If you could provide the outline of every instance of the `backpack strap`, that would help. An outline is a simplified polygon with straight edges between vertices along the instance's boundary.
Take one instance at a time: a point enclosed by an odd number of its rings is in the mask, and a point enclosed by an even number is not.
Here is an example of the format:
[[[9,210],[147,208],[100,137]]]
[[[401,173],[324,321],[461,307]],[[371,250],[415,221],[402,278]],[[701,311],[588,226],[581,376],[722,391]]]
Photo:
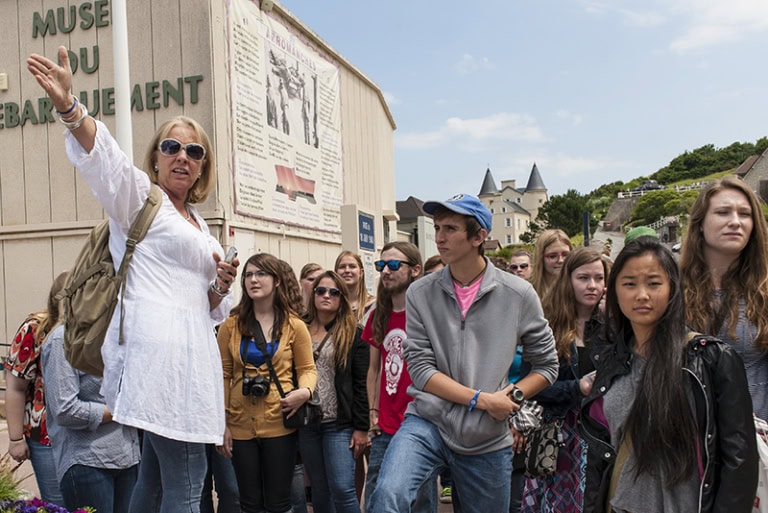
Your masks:
[[[126,249],[117,274],[119,278],[121,293],[121,313],[119,335],[119,344],[123,345],[123,329],[125,310],[123,305],[127,276],[127,272],[137,244],[144,238],[162,203],[162,193],[159,187],[155,184],[151,184],[149,194],[145,203],[138,215],[131,225],[126,242]]]

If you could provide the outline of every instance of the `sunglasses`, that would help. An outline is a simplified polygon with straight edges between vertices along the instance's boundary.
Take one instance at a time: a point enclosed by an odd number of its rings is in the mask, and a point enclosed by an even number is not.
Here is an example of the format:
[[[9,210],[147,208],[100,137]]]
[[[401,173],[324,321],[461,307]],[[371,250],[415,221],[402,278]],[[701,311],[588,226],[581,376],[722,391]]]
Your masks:
[[[389,260],[387,261],[381,260],[374,262],[375,269],[379,272],[383,271],[386,266],[389,270],[393,272],[398,271],[403,264],[410,265],[412,264],[406,261],[398,260]]]
[[[178,140],[171,138],[167,138],[160,141],[158,145],[158,149],[163,155],[171,157],[177,155],[183,148],[189,158],[196,161],[200,161],[204,159],[206,155],[206,150],[203,145],[195,143],[183,144]]]
[[[526,263],[521,263],[523,264],[510,264],[509,267],[512,271],[514,271],[518,270],[518,268],[523,270],[528,268],[530,264]]]
[[[315,287],[314,292],[316,296],[320,297],[324,296],[328,293],[332,298],[340,297],[341,293],[339,289],[330,287],[332,288],[321,286],[317,286],[319,287]]]

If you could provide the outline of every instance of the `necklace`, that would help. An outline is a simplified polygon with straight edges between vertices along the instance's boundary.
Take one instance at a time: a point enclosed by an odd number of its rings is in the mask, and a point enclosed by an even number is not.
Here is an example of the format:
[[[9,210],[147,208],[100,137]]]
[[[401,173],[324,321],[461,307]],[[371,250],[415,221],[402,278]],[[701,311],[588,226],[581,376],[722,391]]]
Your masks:
[[[186,215],[184,216],[183,216],[186,221],[192,222],[191,217],[191,215],[187,209],[185,207],[185,211]]]
[[[478,274],[473,277],[472,279],[467,282],[462,282],[458,280],[452,275],[451,275],[454,281],[460,285],[461,287],[465,288],[469,286],[474,282],[485,272],[487,266],[487,262]]]

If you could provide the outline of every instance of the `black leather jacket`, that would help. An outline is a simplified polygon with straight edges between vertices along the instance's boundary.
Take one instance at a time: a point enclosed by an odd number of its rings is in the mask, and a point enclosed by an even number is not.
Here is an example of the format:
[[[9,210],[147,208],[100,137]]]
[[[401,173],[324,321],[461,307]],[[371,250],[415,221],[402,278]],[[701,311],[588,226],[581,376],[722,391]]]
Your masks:
[[[758,458],[751,402],[743,362],[730,346],[713,337],[696,336],[688,343],[685,367],[694,396],[698,427],[697,440],[699,444],[703,468],[698,511],[702,513],[751,513],[758,479]],[[629,374],[634,354],[621,337],[617,337],[616,343],[607,346],[602,354],[598,355],[597,375],[590,395],[583,401],[580,418],[580,432],[588,444],[588,457],[586,483],[584,495],[584,512],[603,513],[617,449],[610,445],[610,435],[604,420],[602,408],[603,397],[617,377]]]

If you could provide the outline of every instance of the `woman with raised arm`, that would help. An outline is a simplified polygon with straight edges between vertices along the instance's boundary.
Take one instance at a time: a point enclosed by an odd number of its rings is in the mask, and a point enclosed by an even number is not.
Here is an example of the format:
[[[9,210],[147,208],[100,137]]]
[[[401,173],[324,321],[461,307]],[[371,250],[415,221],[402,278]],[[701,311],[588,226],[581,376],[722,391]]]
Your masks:
[[[59,64],[41,55],[30,55],[27,68],[50,98],[58,118],[66,129],[66,152],[109,216],[110,249],[114,263],[123,260],[129,227],[147,200],[151,187],[160,187],[163,202],[144,239],[137,246],[128,274],[126,291],[117,304],[102,349],[104,368],[102,392],[116,422],[144,430],[142,458],[130,508],[131,513],[145,513],[149,511],[198,513],[206,467],[206,443],[221,444],[225,427],[221,361],[213,327],[225,319],[232,305],[230,287],[237,273],[237,258],[230,264],[223,260],[224,251],[193,204],[204,202],[216,183],[212,146],[206,133],[195,120],[181,116],[165,121],[150,140],[142,170],[132,165],[104,124],[91,117],[72,92],[72,74],[66,47],[58,48]],[[121,323],[123,343],[118,343]]]

